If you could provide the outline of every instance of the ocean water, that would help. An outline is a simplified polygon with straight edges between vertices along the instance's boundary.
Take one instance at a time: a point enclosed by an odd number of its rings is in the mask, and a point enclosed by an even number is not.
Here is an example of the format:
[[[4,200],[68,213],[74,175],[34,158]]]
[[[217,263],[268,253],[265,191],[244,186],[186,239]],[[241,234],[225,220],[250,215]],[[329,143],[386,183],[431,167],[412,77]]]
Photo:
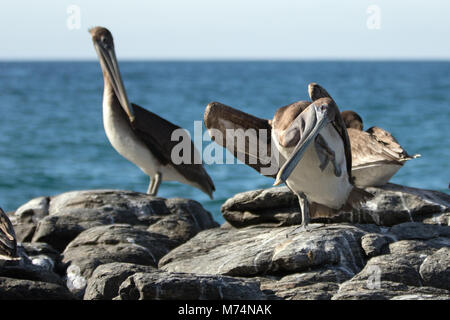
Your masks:
[[[193,134],[195,121],[201,121],[205,107],[211,101],[218,101],[260,117],[271,118],[277,108],[298,100],[307,99],[307,86],[309,82],[317,82],[327,89],[342,110],[352,108],[364,118],[365,128],[376,125],[390,131],[410,154],[420,153],[423,157],[408,162],[393,178],[392,182],[414,187],[431,189],[449,193],[450,171],[450,62],[205,62],[141,62],[119,61],[126,89],[130,100],[189,130]],[[98,61],[86,62],[0,62],[0,206],[7,211],[12,211],[33,197],[58,194],[66,191],[105,188],[132,190],[146,192],[148,184],[148,177],[114,150],[104,134],[102,119],[102,100],[103,80]],[[176,182],[164,182],[159,189],[159,196],[192,198],[202,203],[219,222],[224,222],[219,209],[226,199],[239,192],[272,186],[273,180],[259,175],[256,171],[242,164],[214,164],[206,166],[217,188],[213,201],[196,189]],[[212,142],[203,141],[204,148]]]

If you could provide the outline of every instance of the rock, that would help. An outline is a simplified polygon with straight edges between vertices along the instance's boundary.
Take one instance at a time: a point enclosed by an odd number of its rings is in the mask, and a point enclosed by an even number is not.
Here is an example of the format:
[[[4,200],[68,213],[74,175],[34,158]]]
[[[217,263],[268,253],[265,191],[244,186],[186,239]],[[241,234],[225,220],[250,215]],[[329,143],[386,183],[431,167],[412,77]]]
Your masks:
[[[139,272],[151,272],[155,270],[155,267],[126,263],[109,263],[97,267],[88,282],[84,297],[85,300],[111,300],[117,296],[120,285],[130,276]]]
[[[49,213],[49,206],[50,198],[48,197],[40,197],[32,199],[25,204],[21,206],[15,211],[15,215],[18,216],[27,215],[31,213],[36,219],[42,218],[48,215]]]
[[[225,220],[235,227],[243,227],[251,225],[264,224],[271,224],[276,226],[301,224],[301,215],[297,197],[285,187],[272,188],[249,191],[237,194],[225,202],[221,208],[222,213]]]
[[[216,275],[205,275],[178,273],[168,273],[157,270],[149,273],[136,273],[121,284],[119,291],[119,295],[122,300],[144,300],[149,299],[172,300],[262,300],[266,298],[259,288],[259,282],[251,280],[228,277]]]
[[[443,212],[445,213],[440,213],[434,214],[430,217],[423,220],[424,223],[431,224],[436,224],[446,226],[450,226],[450,212]]]
[[[159,259],[177,244],[165,236],[134,228],[129,225],[114,224],[110,225],[91,228],[81,233],[68,245],[63,253],[62,263],[67,269],[66,273],[67,285],[70,290],[78,295],[82,295],[89,279],[95,269],[100,265],[115,262],[124,262],[143,265],[157,266]]]
[[[339,285],[336,283],[324,282],[303,286],[302,286],[287,290],[277,292],[275,297],[280,297],[284,300],[330,300],[334,294],[338,291]]]
[[[75,297],[64,287],[57,284],[44,282],[25,280],[0,277],[0,300],[71,300]]]
[[[370,259],[360,273],[359,273],[351,280],[363,281],[363,280],[368,282],[373,281],[394,282],[412,286],[421,286],[421,278],[417,267],[424,260],[426,256],[421,256],[417,254],[401,255],[388,254],[379,256]]]
[[[345,268],[333,267],[331,266],[301,273],[297,273],[285,276],[278,280],[269,280],[261,281],[261,288],[265,294],[269,296],[269,299],[302,300],[330,300],[333,295],[338,291],[339,285],[338,284],[350,279],[353,275],[353,273],[349,273]]]
[[[405,256],[411,254],[416,254],[423,255],[425,259],[425,257],[437,251],[437,249],[430,245],[427,241],[419,240],[400,240],[389,244],[389,252],[397,256]]]
[[[60,251],[63,251],[68,244],[79,234],[83,231],[94,227],[116,223],[122,223],[137,224],[138,220],[136,216],[130,212],[104,212],[93,209],[70,209],[62,213],[58,213],[48,216],[41,220],[38,224],[32,240],[34,242],[45,242],[49,244]]]
[[[50,198],[46,197],[39,197],[31,200],[17,209],[14,214],[10,216],[11,221],[14,227],[18,243],[19,242],[31,241],[37,225],[38,221],[48,215],[48,210]]]
[[[163,217],[149,226],[148,231],[165,235],[170,239],[180,244],[184,243],[201,231],[220,226],[214,220],[209,212],[205,211],[199,203],[195,201],[178,198],[166,199],[166,205],[171,214]]]
[[[417,189],[389,183],[383,186],[367,188],[367,191],[372,193],[376,196],[368,202],[360,209],[356,209],[351,212],[343,212],[337,216],[329,219],[320,218],[316,221],[325,222],[343,222],[376,224],[382,226],[392,226],[403,222],[420,221],[450,212],[450,195],[436,191]],[[224,218],[233,226],[240,227],[261,224],[281,225],[285,226],[301,223],[297,197],[289,191],[287,187],[278,187],[262,190],[257,190],[240,193],[227,200],[221,209]]]
[[[28,257],[21,245],[18,249],[18,257],[14,258],[4,259],[0,258],[0,277],[6,277],[10,278],[28,280],[52,283],[63,285],[63,281],[59,275],[53,271],[54,263],[50,258],[43,255],[40,256]],[[45,256],[49,261],[46,263],[43,262]]]
[[[389,231],[394,234],[399,240],[416,239],[429,239],[437,237],[440,235],[440,229],[443,227],[438,226],[420,223],[414,222],[406,222],[408,223],[403,223],[393,226]]]
[[[408,294],[396,296],[390,299],[393,300],[450,300],[450,293],[449,295],[441,294],[443,295],[431,294],[420,293],[416,294]]]
[[[6,266],[0,267],[0,277],[6,277],[10,278],[28,280],[44,282],[57,284],[62,285],[63,283],[62,279],[55,273],[47,268],[47,266],[37,265],[30,263],[21,263],[20,265],[14,266]]]
[[[415,287],[395,282],[385,281],[380,282],[379,286],[364,280],[356,280],[352,279],[341,284],[337,293],[333,295],[332,300],[384,300],[393,299],[396,297],[403,297],[406,295],[418,296],[419,295],[431,295],[440,299],[448,299],[450,296],[448,291],[446,290],[429,287]]]
[[[450,247],[443,247],[437,251],[433,254],[427,257],[420,267],[420,273],[426,285],[444,289],[450,290]]]
[[[14,216],[13,224],[18,234],[18,241],[46,242],[62,252],[67,244],[83,231],[93,227],[105,225],[126,223],[145,230],[150,227],[150,231],[160,233],[180,243],[186,241],[199,231],[218,226],[210,214],[196,201],[185,199],[166,199],[153,197],[149,195],[130,191],[110,190],[90,190],[88,191],[74,191],[65,193],[52,197],[43,197],[34,199],[20,207]]]
[[[371,233],[363,236],[361,240],[361,245],[364,251],[368,257],[372,257],[385,253],[387,253],[388,245],[393,240],[387,236],[378,234],[376,233]]]
[[[295,273],[326,265],[336,265],[346,269],[351,274],[358,273],[365,263],[359,242],[365,232],[355,226],[339,224],[325,226],[312,224],[310,232],[305,232],[296,226],[274,228],[254,227],[239,229],[212,229],[200,232],[193,238],[184,244],[176,248],[162,258],[159,264],[161,269],[172,272],[179,272],[213,274],[218,274],[234,276],[244,276],[267,275],[282,273]]]
[[[26,254],[28,256],[32,259],[35,257],[41,257],[45,256],[50,258],[53,262],[55,266],[60,259],[60,253],[48,244],[43,242],[39,242],[29,243],[24,242],[20,244],[19,243],[19,248],[23,248],[22,249]]]

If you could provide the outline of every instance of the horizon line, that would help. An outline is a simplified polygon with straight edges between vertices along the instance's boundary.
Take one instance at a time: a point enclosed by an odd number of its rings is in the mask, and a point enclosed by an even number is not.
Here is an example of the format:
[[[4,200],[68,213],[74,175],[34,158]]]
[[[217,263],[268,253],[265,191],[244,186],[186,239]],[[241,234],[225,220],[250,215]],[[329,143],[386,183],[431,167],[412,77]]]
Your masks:
[[[123,58],[119,61],[128,62],[450,62],[450,58],[432,58],[428,57],[420,58],[403,57],[373,58],[341,58],[337,57],[331,58],[278,58],[274,57],[260,58],[255,57],[255,58],[242,57],[240,58]],[[0,58],[0,63],[11,62],[98,62],[98,59],[92,58]]]

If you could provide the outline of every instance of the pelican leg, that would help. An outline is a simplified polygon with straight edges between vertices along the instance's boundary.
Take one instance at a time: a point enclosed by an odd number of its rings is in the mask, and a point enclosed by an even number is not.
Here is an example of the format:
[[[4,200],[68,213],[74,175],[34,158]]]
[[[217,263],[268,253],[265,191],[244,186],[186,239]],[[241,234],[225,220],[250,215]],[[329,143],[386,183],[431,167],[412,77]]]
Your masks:
[[[151,194],[151,189],[152,191],[155,179],[154,178],[150,178],[150,180],[149,185],[147,190],[147,194]]]
[[[334,167],[334,173],[337,178],[341,175],[341,170],[339,166],[336,162],[336,159],[334,151],[329,147],[327,143],[320,134],[316,136],[315,143],[315,149],[320,162],[320,168],[322,172],[325,169],[331,159]]]
[[[306,231],[308,231],[307,227],[310,221],[309,203],[307,199],[305,194],[300,192],[301,193],[293,192],[297,195],[302,215],[302,222],[300,227]]]
[[[299,203],[302,216],[302,222],[299,228],[305,231],[309,231],[307,227],[310,221],[309,203],[307,199],[305,194],[302,192],[297,192],[291,188],[288,184],[286,184],[291,191],[297,196]],[[297,227],[294,231],[298,229]]]
[[[149,194],[153,196],[156,196],[160,185],[162,180],[162,174],[159,172],[157,172],[153,178],[149,187],[150,191]]]

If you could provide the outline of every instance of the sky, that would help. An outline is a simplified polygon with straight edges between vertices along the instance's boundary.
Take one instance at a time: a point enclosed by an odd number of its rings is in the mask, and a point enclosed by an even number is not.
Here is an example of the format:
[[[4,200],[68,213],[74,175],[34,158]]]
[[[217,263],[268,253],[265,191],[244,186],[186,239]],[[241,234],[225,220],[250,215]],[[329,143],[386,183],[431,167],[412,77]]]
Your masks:
[[[427,59],[450,60],[450,0],[416,0],[404,1],[382,0],[224,0],[69,0],[2,0],[0,6],[0,60],[95,60],[96,56],[87,29],[97,25],[106,26],[114,35],[117,55],[121,60],[128,59],[189,60],[206,59],[219,60],[252,59],[294,60],[301,59]]]

